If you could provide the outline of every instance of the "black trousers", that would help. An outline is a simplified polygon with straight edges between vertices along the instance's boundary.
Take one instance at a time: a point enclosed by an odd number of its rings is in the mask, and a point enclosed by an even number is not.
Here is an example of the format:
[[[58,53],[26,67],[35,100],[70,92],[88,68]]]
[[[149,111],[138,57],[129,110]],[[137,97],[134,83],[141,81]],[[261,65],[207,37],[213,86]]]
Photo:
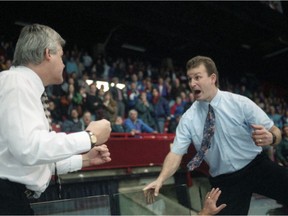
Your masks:
[[[34,215],[34,211],[30,206],[29,198],[28,200],[26,193],[25,195],[26,187],[23,185],[18,183],[7,181],[9,180],[0,179],[0,214],[3,215]]]
[[[219,205],[225,203],[227,204],[227,207],[222,210],[218,215],[247,215],[249,210],[252,193],[257,193],[276,200],[280,203],[287,205],[288,203],[288,168],[282,167],[271,161],[265,153],[261,153],[252,161],[246,166],[240,170],[236,172],[229,174],[225,174],[214,177],[210,177],[210,182],[213,187],[219,187],[222,192],[218,200],[217,204]]]

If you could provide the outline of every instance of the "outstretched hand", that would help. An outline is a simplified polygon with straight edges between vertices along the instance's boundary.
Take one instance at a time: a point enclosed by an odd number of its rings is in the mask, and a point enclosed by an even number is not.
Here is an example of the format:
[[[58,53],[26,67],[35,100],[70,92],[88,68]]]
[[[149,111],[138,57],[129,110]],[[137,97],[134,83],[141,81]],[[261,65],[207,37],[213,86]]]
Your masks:
[[[160,188],[162,187],[162,183],[160,181],[156,180],[149,184],[143,189],[145,198],[146,198],[146,202],[147,204],[151,204],[155,202],[155,197],[157,197],[159,193]]]
[[[221,193],[221,190],[218,188],[211,188],[213,189],[209,192],[207,194],[205,198],[204,205],[203,209],[199,212],[199,215],[214,215],[218,213],[228,205],[224,204],[219,205],[217,208],[216,203]]]

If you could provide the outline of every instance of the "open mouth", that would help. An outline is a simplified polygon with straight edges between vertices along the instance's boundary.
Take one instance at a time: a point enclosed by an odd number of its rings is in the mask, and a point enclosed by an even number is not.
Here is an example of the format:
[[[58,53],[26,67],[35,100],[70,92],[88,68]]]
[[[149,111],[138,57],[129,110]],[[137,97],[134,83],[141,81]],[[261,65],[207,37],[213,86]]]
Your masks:
[[[198,95],[202,92],[200,90],[194,90],[194,95]]]

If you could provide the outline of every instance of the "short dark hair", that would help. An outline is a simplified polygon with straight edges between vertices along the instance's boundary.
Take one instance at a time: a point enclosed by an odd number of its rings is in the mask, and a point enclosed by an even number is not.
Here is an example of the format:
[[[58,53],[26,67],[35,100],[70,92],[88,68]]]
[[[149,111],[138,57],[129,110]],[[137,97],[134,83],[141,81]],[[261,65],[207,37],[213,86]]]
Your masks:
[[[219,81],[218,83],[219,74],[216,65],[212,59],[208,57],[204,56],[197,56],[192,58],[187,62],[186,67],[186,69],[187,71],[194,68],[198,67],[203,64],[205,67],[207,71],[208,76],[210,76],[214,73],[216,76],[216,82],[215,84],[218,88],[219,86]]]

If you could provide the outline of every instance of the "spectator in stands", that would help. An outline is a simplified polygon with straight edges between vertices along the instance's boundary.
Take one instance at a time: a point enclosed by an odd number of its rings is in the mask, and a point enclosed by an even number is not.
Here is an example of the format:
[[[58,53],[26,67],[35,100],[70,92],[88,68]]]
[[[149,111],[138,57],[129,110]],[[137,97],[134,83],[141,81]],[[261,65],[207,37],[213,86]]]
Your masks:
[[[191,92],[188,93],[188,98],[187,102],[184,106],[184,112],[186,112],[192,105],[194,101],[194,94]]]
[[[83,115],[80,119],[82,126],[82,130],[85,130],[86,127],[87,129],[87,127],[92,121],[91,113],[89,111],[85,111],[83,114]]]
[[[68,60],[66,64],[66,72],[68,76],[72,74],[73,73],[77,74],[77,78],[78,77],[79,71],[79,69],[74,57],[75,56],[71,56]]]
[[[91,123],[86,129],[91,132],[83,131],[71,134],[57,133],[49,130],[49,123],[41,101],[41,97],[47,85],[57,85],[63,83],[63,78],[62,74],[64,67],[62,59],[63,52],[64,40],[57,32],[47,26],[37,24],[27,25],[22,29],[16,45],[13,62],[13,67],[0,73],[0,117],[1,121],[0,128],[0,188],[1,192],[0,199],[0,213],[6,215],[34,215],[29,199],[38,198],[45,190],[48,186],[51,178],[53,174],[62,174],[78,170],[84,167],[101,164],[111,160],[109,151],[106,145],[101,145],[109,139],[111,128],[110,123],[106,120]]]
[[[127,132],[124,125],[123,118],[121,116],[117,116],[115,122],[113,123],[111,127],[112,127],[112,132],[121,133]]]
[[[183,103],[182,99],[179,95],[178,97],[177,95],[175,103],[171,106],[170,111],[170,112],[172,119],[175,116],[181,116],[184,112],[184,105],[187,103]]]
[[[177,114],[173,116],[168,123],[168,133],[175,133],[180,120],[182,115],[178,114]]]
[[[117,85],[119,82],[119,78],[117,77],[113,77],[112,79],[112,83],[114,83],[114,86],[111,87],[110,90],[111,93],[113,98],[117,103],[117,109],[118,107],[117,115],[122,117],[123,119],[125,116],[126,99],[125,97],[123,89],[120,89]]]
[[[61,131],[68,133],[77,132],[83,131],[82,130],[83,126],[81,120],[80,122],[79,114],[76,108],[72,108],[70,116],[66,119],[64,121],[61,127]]]
[[[285,124],[283,127],[283,136],[281,142],[276,147],[275,156],[276,154],[276,161],[280,164],[286,167],[288,167],[288,124]]]
[[[112,125],[115,121],[117,116],[117,112],[118,110],[116,101],[112,98],[112,95],[110,91],[106,91],[104,94],[103,103],[103,118],[107,119]]]
[[[92,120],[95,120],[97,118],[96,113],[96,111],[101,104],[102,104],[102,100],[98,97],[96,84],[94,83],[93,82],[90,86],[90,91],[87,95],[86,102],[86,109],[90,112],[92,116]]]
[[[129,116],[124,122],[124,127],[125,127],[127,132],[131,132],[134,135],[145,132],[148,133],[156,133],[158,132],[145,123],[140,119],[138,117],[138,113],[135,109],[131,109],[133,110],[130,110],[128,116]]]
[[[57,124],[61,125],[62,123],[62,117],[60,111],[53,100],[50,100],[49,103],[48,111],[49,110],[51,115],[51,119],[52,123],[57,125]]]
[[[278,128],[282,128],[283,127],[282,123],[283,125],[282,120],[282,115],[280,114],[279,113],[277,109],[272,105],[269,107],[269,111],[268,115],[274,123]]]
[[[137,88],[137,83],[133,82],[130,85],[130,90],[129,88],[127,92],[128,98],[128,103],[127,101],[128,109],[128,110],[133,109],[134,109],[137,101],[140,95],[140,91]]]
[[[152,104],[154,109],[154,116],[156,123],[157,127],[157,131],[160,133],[164,133],[165,132],[164,129],[165,123],[170,120],[170,111],[168,101],[163,97],[159,95],[159,92],[157,88],[154,88],[152,91],[153,96],[152,100]]]
[[[152,105],[148,100],[147,98],[147,94],[145,91],[140,93],[140,96],[136,103],[135,108],[135,109],[138,113],[138,117],[141,119],[152,128],[155,130],[157,130],[156,122],[155,121],[153,117],[154,115],[154,109]]]
[[[93,59],[92,58],[87,51],[85,51],[83,56],[82,57],[83,64],[85,69],[86,72],[87,70],[88,75],[90,75],[93,62]]]
[[[178,96],[180,96],[181,92],[184,91],[184,92],[186,91],[182,84],[181,83],[179,78],[174,78],[176,79],[172,80],[172,88],[170,93],[170,97],[172,101],[173,100]]]
[[[85,88],[83,87],[81,87],[77,90],[79,91],[74,92],[74,94],[72,98],[72,106],[76,108],[79,114],[79,116],[82,116],[83,114],[83,110],[86,110],[86,100],[87,94],[86,96]]]
[[[150,77],[147,77],[145,82],[144,91],[146,92],[147,98],[149,102],[152,102],[152,98],[153,96],[152,92],[154,87]]]
[[[166,98],[166,100],[169,96],[168,87],[166,83],[163,78],[163,77],[160,76],[158,79],[158,81],[156,85],[157,88],[160,96]]]
[[[130,87],[132,83],[135,83],[136,87],[135,87],[139,92],[143,91],[144,87],[143,84],[143,80],[141,80],[139,79],[137,74],[133,73],[131,76],[131,80],[130,85]]]
[[[219,197],[218,203],[225,203],[228,205],[218,213],[222,215],[247,215],[248,213],[251,197],[254,192],[274,199],[284,204],[288,204],[287,193],[288,195],[288,169],[280,166],[269,159],[262,151],[262,146],[277,145],[281,140],[281,132],[263,110],[248,98],[244,96],[223,91],[218,89],[218,72],[215,64],[211,58],[202,56],[198,56],[191,59],[187,62],[187,75],[190,87],[196,100],[181,118],[176,131],[176,135],[171,149],[166,157],[160,174],[157,179],[146,186],[143,190],[148,190],[156,196],[165,181],[177,171],[183,156],[187,151],[190,144],[192,143],[198,152],[188,164],[188,168],[191,172],[200,165],[203,158],[208,164],[211,177],[209,179],[211,186],[215,188],[221,188],[221,197]],[[204,131],[204,124],[207,125]],[[210,141],[209,136],[212,137]]]

